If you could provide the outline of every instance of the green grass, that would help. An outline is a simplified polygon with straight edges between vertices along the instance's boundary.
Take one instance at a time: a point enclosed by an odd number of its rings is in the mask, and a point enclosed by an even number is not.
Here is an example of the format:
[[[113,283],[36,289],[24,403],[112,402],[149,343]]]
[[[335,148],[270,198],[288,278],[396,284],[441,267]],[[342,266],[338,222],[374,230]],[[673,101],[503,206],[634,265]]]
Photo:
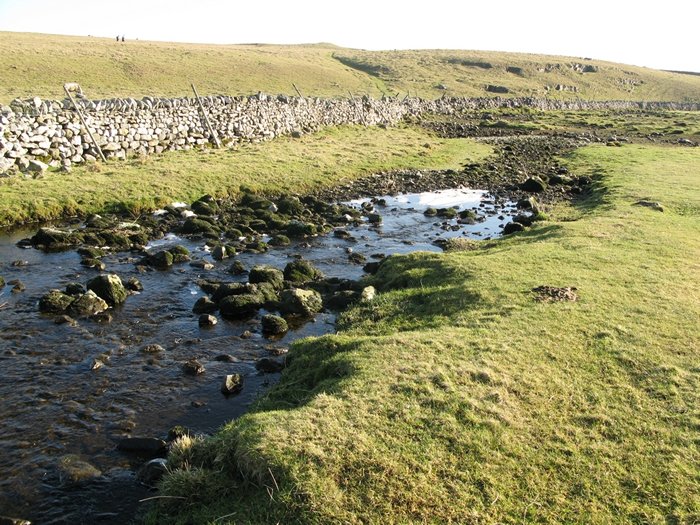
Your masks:
[[[190,82],[195,82],[201,94],[249,94],[261,91],[294,95],[293,82],[306,96],[347,97],[349,92],[374,95],[402,93],[431,98],[443,96],[494,96],[485,90],[489,83],[510,89],[508,96],[545,96],[559,98],[700,101],[700,77],[581,58],[500,52],[444,50],[394,51],[364,51],[342,48],[328,44],[287,46],[271,45],[218,45],[131,41],[120,43],[104,38],[0,32],[0,103],[29,96],[63,99],[63,82],[78,81],[89,98],[161,96],[192,96]],[[571,64],[595,66],[598,72],[580,73],[570,68]],[[577,87],[577,92],[545,90],[558,84]],[[508,67],[522,68],[522,74],[507,72]],[[469,64],[490,64],[489,69]]]
[[[375,301],[346,313],[339,333],[295,344],[281,382],[247,414],[223,427],[214,438],[192,445],[179,459],[181,467],[165,480],[163,495],[182,499],[162,499],[149,519],[158,523],[663,523],[688,524],[700,521],[700,337],[700,151],[696,148],[630,145],[619,148],[591,146],[577,151],[566,161],[574,173],[601,176],[594,195],[579,206],[548,209],[551,220],[507,239],[485,242],[479,250],[391,257],[374,280],[381,293]],[[578,287],[579,301],[547,304],[535,301],[530,289],[542,284]],[[639,198],[661,201],[664,213],[633,205]]]
[[[49,172],[42,178],[26,179],[20,176],[0,180],[0,225],[56,219],[68,216],[108,211],[125,210],[137,215],[178,200],[190,202],[205,194],[217,196],[236,196],[241,186],[268,193],[305,192],[381,171],[408,168],[456,169],[466,162],[478,162],[491,152],[491,147],[466,140],[438,138],[425,131],[410,127],[397,127],[388,129],[355,127],[335,127],[296,139],[288,137],[257,144],[247,144],[234,149],[170,152],[155,156],[75,167],[71,173]]]

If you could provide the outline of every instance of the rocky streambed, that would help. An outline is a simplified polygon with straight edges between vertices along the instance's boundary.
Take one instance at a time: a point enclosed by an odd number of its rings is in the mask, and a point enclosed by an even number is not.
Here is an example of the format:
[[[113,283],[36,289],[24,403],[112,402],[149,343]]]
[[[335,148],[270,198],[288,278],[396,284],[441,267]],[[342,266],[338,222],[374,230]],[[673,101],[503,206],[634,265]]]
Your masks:
[[[169,441],[185,432],[206,434],[239,415],[280,376],[288,346],[298,338],[332,332],[337,314],[355,302],[373,300],[374,290],[363,277],[372,274],[387,256],[419,250],[438,250],[451,238],[486,239],[526,228],[539,214],[539,202],[583,192],[588,182],[549,164],[541,178],[514,170],[506,184],[491,184],[489,190],[464,188],[469,181],[483,182],[528,142],[516,141],[484,166],[467,166],[460,172],[382,174],[315,196],[270,198],[245,192],[238,202],[220,201],[206,196],[192,203],[176,203],[139,220],[94,216],[83,221],[8,234],[0,238],[0,271],[5,285],[0,288],[0,356],[2,371],[0,415],[5,424],[0,440],[0,514],[21,516],[37,523],[125,523],[134,518],[140,500],[153,495],[149,489],[163,469],[163,461],[147,462],[165,455]]]

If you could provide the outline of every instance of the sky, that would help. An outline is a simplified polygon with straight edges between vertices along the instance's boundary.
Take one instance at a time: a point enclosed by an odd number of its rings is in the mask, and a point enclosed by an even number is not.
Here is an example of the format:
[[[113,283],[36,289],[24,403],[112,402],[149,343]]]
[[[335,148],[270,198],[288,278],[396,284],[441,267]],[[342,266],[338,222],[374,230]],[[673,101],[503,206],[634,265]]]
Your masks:
[[[411,1],[354,0],[350,2],[307,0],[67,0],[0,0],[0,30],[112,37],[123,34],[128,39],[230,44],[241,43],[293,44],[326,42],[345,47],[375,50],[400,49],[457,49],[506,51],[586,57],[660,69],[700,72],[698,32],[700,0],[654,1],[652,10],[646,2],[622,0],[547,0]]]

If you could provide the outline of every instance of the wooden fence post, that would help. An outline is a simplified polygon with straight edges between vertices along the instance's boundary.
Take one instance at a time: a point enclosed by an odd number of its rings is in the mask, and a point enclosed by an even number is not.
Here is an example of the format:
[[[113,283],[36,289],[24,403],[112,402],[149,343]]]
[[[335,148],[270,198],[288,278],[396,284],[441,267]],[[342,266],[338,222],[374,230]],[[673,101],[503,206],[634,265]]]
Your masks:
[[[201,100],[195,87],[193,83],[190,83],[205,121],[206,125],[211,136],[214,141],[215,145],[217,149],[221,147],[221,144],[218,137],[209,120],[206,112]]]
[[[85,120],[80,109],[73,98],[68,88],[68,84],[64,84],[64,90],[77,112],[79,117],[89,136],[92,142],[95,146],[103,162],[106,162],[106,158],[103,153],[101,148],[97,142]]]

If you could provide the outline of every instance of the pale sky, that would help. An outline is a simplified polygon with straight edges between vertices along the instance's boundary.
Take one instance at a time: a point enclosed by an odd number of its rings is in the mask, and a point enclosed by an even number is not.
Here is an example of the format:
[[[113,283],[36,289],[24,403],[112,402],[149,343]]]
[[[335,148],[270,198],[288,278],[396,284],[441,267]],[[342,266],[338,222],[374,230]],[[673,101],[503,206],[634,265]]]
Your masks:
[[[654,68],[700,72],[700,0],[653,1],[633,0],[510,0],[448,1],[444,0],[410,1],[355,0],[341,3],[315,0],[65,0],[0,0],[0,30],[112,37],[123,34],[129,39],[211,43],[273,43],[286,44],[328,42],[345,47],[368,49],[456,49],[509,51],[587,57]]]

